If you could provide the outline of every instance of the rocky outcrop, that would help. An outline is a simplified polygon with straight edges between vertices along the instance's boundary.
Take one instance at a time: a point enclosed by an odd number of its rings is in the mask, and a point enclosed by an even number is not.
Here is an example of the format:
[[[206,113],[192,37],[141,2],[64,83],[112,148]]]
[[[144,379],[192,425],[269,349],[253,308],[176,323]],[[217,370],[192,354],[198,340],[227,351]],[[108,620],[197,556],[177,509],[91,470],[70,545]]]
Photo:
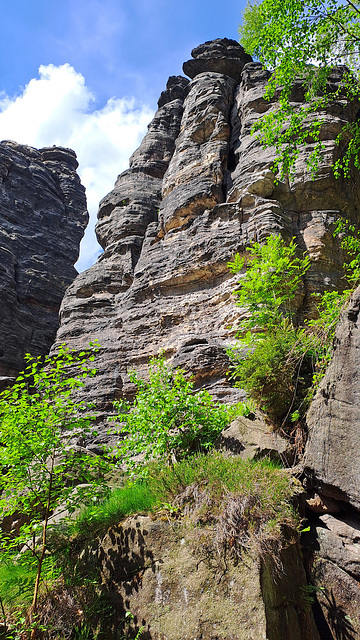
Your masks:
[[[53,147],[38,150],[8,141],[0,143],[0,288],[1,296],[0,319],[1,338],[0,349],[0,378],[2,386],[23,367],[23,356],[27,351],[36,356],[48,353],[54,339],[58,325],[58,312],[65,290],[77,275],[74,265],[78,256],[79,246],[88,218],[85,193],[76,171],[78,165],[75,153],[68,149]]]
[[[180,522],[163,521],[145,516],[135,516],[127,519],[116,528],[111,529],[100,539],[95,540],[91,548],[83,552],[79,566],[87,572],[91,570],[101,577],[102,596],[110,603],[114,613],[102,618],[99,628],[106,638],[119,637],[114,630],[127,632],[127,637],[134,637],[142,627],[142,637],[152,640],[218,639],[229,640],[319,640],[306,593],[306,581],[298,546],[293,542],[281,554],[282,569],[274,581],[274,565],[271,557],[264,557],[261,563],[249,555],[240,562],[228,558],[223,567],[220,555],[212,557],[206,549],[206,539],[214,534],[210,527],[193,527]],[[132,613],[127,623],[126,612]]]
[[[61,310],[61,324],[55,345],[64,341],[77,350],[97,338],[101,346],[96,363],[98,375],[87,383],[84,393],[95,401],[100,415],[110,413],[113,400],[135,392],[126,372],[130,366],[146,376],[148,358],[163,351],[167,359],[193,373],[196,385],[208,388],[215,397],[229,403],[244,399],[243,391],[233,387],[228,377],[229,361],[226,350],[233,342],[237,323],[246,311],[237,307],[233,293],[238,283],[226,265],[237,251],[245,256],[248,245],[275,232],[286,238],[295,237],[300,252],[306,251],[312,261],[296,300],[299,319],[312,313],[311,293],[344,287],[340,240],[333,236],[334,224],[340,215],[356,222],[359,210],[360,182],[335,180],[332,167],[339,151],[335,140],[344,123],[355,120],[358,108],[340,96],[320,115],[322,147],[318,176],[314,179],[305,164],[311,144],[300,150],[292,180],[277,180],[271,169],[275,150],[263,148],[250,130],[262,115],[277,105],[263,98],[269,74],[258,63],[251,61],[237,43],[226,39],[205,43],[192,51],[193,59],[185,63],[184,71],[191,79],[172,77],[160,98],[158,110],[139,149],[132,156],[129,169],[118,177],[114,189],[100,204],[97,232],[104,251],[97,264],[78,277],[67,291]],[[306,458],[309,494],[307,505],[321,517],[330,514],[339,521],[347,517],[347,508],[359,507],[357,439],[358,370],[357,355],[357,307],[355,302],[338,337],[334,360],[309,416],[310,441]],[[358,624],[354,613],[357,573],[356,537],[343,538],[317,519],[313,567],[309,568],[309,575],[324,597],[317,597],[318,626],[327,625],[322,638],[356,638]],[[292,463],[285,442],[271,434],[266,425],[242,420],[224,434],[222,447],[248,457],[260,457],[264,451]],[[291,638],[300,637],[306,626],[294,609],[288,609],[284,619],[281,606],[288,589],[271,590],[272,578],[264,571],[261,578],[268,594],[262,602],[270,626],[251,624],[256,637],[280,638],[286,615],[294,621]],[[153,609],[166,630],[174,618],[181,624],[182,616],[177,608],[170,608],[171,614]],[[345,619],[344,636],[330,625],[326,605]],[[303,104],[303,89],[300,82],[294,85],[292,99],[295,109]],[[335,69],[329,78],[332,88],[340,85],[343,69]],[[98,439],[87,444],[95,449],[107,439],[107,428],[100,429]],[[174,590],[160,577],[160,592],[163,599]],[[207,637],[204,629],[190,625],[192,637]],[[164,541],[161,556],[166,565],[168,545]],[[292,575],[299,575],[299,564],[294,561]],[[147,573],[150,585],[158,573]],[[346,616],[354,620],[351,635]],[[197,593],[193,601],[202,602],[202,594]],[[208,612],[207,621],[219,624]],[[334,586],[334,580],[345,587]]]
[[[344,638],[355,639],[360,637],[360,599],[359,590],[360,568],[360,497],[359,479],[360,475],[360,415],[359,411],[360,389],[359,359],[360,337],[359,313],[360,307],[360,287],[351,296],[348,306],[342,312],[335,337],[333,356],[308,413],[307,420],[309,433],[304,462],[305,480],[308,490],[316,494],[306,501],[312,512],[320,515],[312,524],[310,536],[311,557],[309,575],[315,588],[318,626],[322,631],[324,638]]]
[[[313,610],[321,638],[325,640],[336,640],[343,638],[350,640],[355,640],[360,637],[360,598],[359,589],[360,567],[360,521],[359,514],[344,511],[340,513],[325,513],[312,523],[308,533],[304,534],[304,542],[306,562],[309,578],[311,582],[309,593],[313,601]],[[329,506],[334,509],[334,503]]]
[[[310,292],[342,286],[342,256],[338,241],[332,235],[333,222],[343,213],[350,219],[356,218],[359,194],[356,185],[335,182],[331,167],[337,152],[335,138],[342,124],[355,117],[355,108],[339,98],[323,115],[322,136],[324,143],[318,178],[314,180],[306,169],[305,160],[306,150],[300,155],[293,182],[276,182],[272,171],[273,149],[263,149],[250,128],[273,105],[263,98],[268,75],[258,63],[252,62],[236,41],[224,39],[206,43],[192,51],[193,59],[184,64],[184,71],[193,79],[172,76],[159,101],[159,108],[142,143],[130,160],[130,168],[118,177],[114,189],[100,204],[97,233],[104,250],[96,265],[78,276],[67,292],[61,308],[61,323],[56,344],[64,341],[78,350],[97,337],[102,346],[96,362],[98,374],[87,388],[100,411],[110,411],[112,400],[134,392],[126,372],[130,366],[145,375],[148,358],[162,351],[177,364],[184,362],[194,375],[198,385],[207,386],[216,397],[233,402],[243,398],[242,391],[233,388],[226,375],[229,364],[225,349],[233,340],[235,324],[243,311],[235,306],[233,293],[237,282],[226,266],[236,252],[244,253],[250,242],[262,239],[274,232],[296,237],[301,251],[307,249],[312,262],[298,300],[300,314],[307,312]],[[294,104],[300,104],[303,98],[300,87],[294,87]],[[335,85],[341,81],[341,71],[335,70],[330,80]]]
[[[342,314],[336,334],[333,357],[308,413],[307,419],[309,431],[309,438],[306,450],[305,463],[305,470],[313,487],[323,494],[349,503],[357,509],[360,509],[360,361],[360,322],[359,318],[360,304],[360,286],[352,296],[349,304]]]
[[[264,149],[250,130],[263,114],[277,105],[263,98],[269,73],[251,59],[235,41],[224,39],[207,42],[194,49],[183,70],[189,78],[171,76],[158,102],[159,107],[138,150],[130,157],[130,167],[118,177],[113,190],[100,203],[96,233],[104,251],[95,265],[77,277],[68,288],[61,307],[61,322],[53,349],[63,342],[78,351],[96,338],[101,346],[94,362],[98,372],[79,393],[95,402],[100,421],[111,412],[114,400],[134,393],[127,371],[133,367],[146,376],[149,357],[163,352],[168,360],[192,373],[196,387],[206,387],[216,398],[229,403],[244,399],[244,392],[231,386],[227,349],[236,335],[236,324],[246,311],[235,305],[236,280],[226,265],[237,251],[245,256],[248,245],[273,233],[296,238],[300,253],[306,250],[312,262],[296,301],[299,319],[312,313],[311,292],[343,288],[342,250],[332,231],[339,216],[358,220],[360,181],[335,181],[331,167],[339,154],[335,140],[343,125],[356,119],[358,107],[339,96],[321,115],[322,148],[317,179],[305,167],[310,145],[301,149],[292,180],[277,180],[272,170],[274,149]],[[308,612],[309,596],[297,545],[285,549],[281,561],[285,571],[275,578],[270,563],[239,562],[227,567],[218,583],[214,583],[214,569],[198,557],[191,530],[181,530],[176,524],[139,516],[108,532],[93,550],[92,559],[120,617],[111,623],[125,623],[125,611],[135,612],[134,635],[145,625],[144,638],[263,638],[267,640],[318,640],[318,633]],[[0,178],[3,196],[0,286],[9,303],[1,312],[4,342],[0,356],[0,374],[7,379],[20,368],[24,350],[42,354],[51,344],[58,306],[65,286],[73,280],[77,248],[86,217],[84,195],[76,174],[76,160],[72,152],[55,148],[38,151],[10,143],[1,144]],[[311,525],[307,570],[314,587],[316,619],[321,639],[360,638],[359,599],[360,560],[359,419],[359,325],[360,289],[343,315],[336,337],[334,357],[308,415],[309,436],[305,464]],[[233,423],[218,445],[245,458],[273,457],[291,464],[293,457],[285,441],[256,416],[254,420],[242,418]],[[108,438],[107,423],[85,444],[96,451]],[[303,104],[303,89],[300,82],[293,86],[292,100],[295,109]],[[328,81],[334,89],[341,84],[343,69],[334,69]]]
[[[265,421],[261,412],[254,412],[248,417],[240,416],[235,419],[226,430],[224,430],[218,439],[216,446],[226,452],[236,454],[243,460],[249,459],[253,460],[257,460],[261,458],[267,458],[286,466],[290,466],[294,459],[294,455],[291,451],[288,441],[278,433],[273,430]]]

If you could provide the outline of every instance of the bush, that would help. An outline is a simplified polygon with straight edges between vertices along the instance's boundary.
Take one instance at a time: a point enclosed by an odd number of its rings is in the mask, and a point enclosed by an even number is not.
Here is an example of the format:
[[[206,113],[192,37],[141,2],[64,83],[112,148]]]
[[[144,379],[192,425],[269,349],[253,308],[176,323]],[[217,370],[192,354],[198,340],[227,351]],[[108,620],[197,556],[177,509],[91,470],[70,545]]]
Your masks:
[[[248,249],[251,257],[246,273],[241,275],[240,288],[237,292],[237,304],[248,309],[251,316],[240,323],[238,334],[240,339],[235,348],[229,351],[233,364],[233,374],[237,385],[245,389],[253,401],[266,412],[276,426],[286,427],[302,419],[330,360],[336,325],[342,308],[349,296],[350,290],[342,292],[333,291],[314,295],[317,302],[317,317],[307,322],[301,327],[295,325],[293,301],[298,292],[302,278],[309,267],[309,257],[296,257],[296,246],[292,240],[288,246],[280,236],[269,236],[263,245],[256,243]],[[341,244],[352,260],[347,267],[347,276],[353,283],[357,269],[360,274],[358,253],[360,242],[356,236],[352,241],[347,236]],[[245,262],[238,257],[228,266],[235,273],[243,268]],[[335,233],[343,232],[343,225],[338,225]]]
[[[309,256],[297,257],[298,248],[293,240],[287,245],[281,237],[276,235],[270,235],[263,244],[255,243],[246,250],[250,255],[248,268],[245,274],[240,276],[240,289],[234,293],[237,295],[237,304],[242,307],[246,307],[249,313],[249,317],[241,322],[238,334],[243,334],[250,329],[267,330],[279,326],[284,318],[291,320],[294,313],[292,301],[297,293],[303,277],[310,265]],[[228,266],[233,273],[240,273],[246,261],[237,254],[232,262],[228,262]]]
[[[93,431],[92,418],[89,414],[89,406],[76,400],[74,391],[82,387],[87,376],[95,375],[93,347],[77,355],[62,344],[55,356],[48,356],[44,359],[26,356],[27,366],[24,372],[19,375],[13,387],[0,394],[0,517],[19,515],[22,526],[16,527],[9,534],[1,533],[1,557],[9,563],[25,546],[29,551],[21,556],[36,569],[32,586],[33,594],[28,616],[32,639],[36,638],[39,631],[35,622],[40,585],[47,562],[49,532],[52,526],[51,513],[60,505],[72,511],[83,502],[85,495],[92,497],[97,490],[102,491],[105,483],[103,477],[110,467],[105,457],[91,456],[82,451],[74,451],[70,441],[75,436]],[[87,486],[75,491],[73,487],[76,477]]]
[[[128,465],[139,468],[151,459],[160,459],[169,464],[176,460],[190,455],[196,452],[209,450],[219,434],[228,424],[228,416],[226,408],[215,402],[206,390],[195,392],[192,380],[186,377],[185,372],[180,369],[173,370],[166,365],[163,357],[150,359],[149,374],[149,383],[140,378],[135,371],[129,372],[130,380],[138,387],[133,407],[121,400],[114,404],[119,413],[118,418],[124,438],[119,447],[119,455]],[[142,460],[134,462],[133,457],[142,454]]]
[[[256,405],[266,412],[273,422],[280,425],[292,407],[297,408],[307,395],[308,389],[312,382],[313,370],[313,362],[310,354],[307,350],[303,351],[302,331],[293,327],[291,324],[284,322],[280,327],[260,336],[251,336],[247,338],[248,353],[242,356],[233,351],[232,355],[237,386],[245,388]]]

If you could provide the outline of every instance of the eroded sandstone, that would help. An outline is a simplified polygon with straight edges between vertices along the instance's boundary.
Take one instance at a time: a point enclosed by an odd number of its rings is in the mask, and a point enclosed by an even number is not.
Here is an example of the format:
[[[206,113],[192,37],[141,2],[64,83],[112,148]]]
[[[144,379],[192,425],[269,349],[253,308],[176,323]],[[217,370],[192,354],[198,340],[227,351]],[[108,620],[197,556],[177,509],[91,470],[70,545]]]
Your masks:
[[[231,402],[241,400],[244,394],[233,387],[227,376],[228,362],[225,349],[234,341],[236,323],[243,313],[235,304],[236,279],[227,268],[227,263],[237,251],[243,254],[250,243],[274,233],[296,238],[301,252],[307,249],[312,262],[296,302],[300,315],[307,314],[311,292],[342,287],[342,254],[338,240],[333,237],[333,225],[340,215],[355,219],[359,196],[357,187],[334,179],[331,166],[337,153],[335,138],[341,124],[356,117],[355,108],[339,98],[324,115],[323,137],[325,146],[320,161],[320,175],[314,180],[306,167],[306,150],[300,154],[294,180],[277,183],[271,169],[274,157],[274,149],[263,149],[250,129],[266,110],[276,107],[276,103],[265,100],[264,95],[268,74],[259,63],[251,62],[236,42],[225,39],[203,44],[193,52],[195,66],[184,65],[192,79],[172,76],[159,101],[159,108],[142,143],[130,160],[130,168],[118,177],[114,189],[100,203],[97,233],[104,250],[96,265],[80,275],[66,292],[61,311],[61,323],[56,343],[65,341],[77,350],[97,338],[102,346],[96,362],[98,374],[86,387],[102,412],[108,412],[114,399],[134,393],[127,374],[128,367],[135,368],[145,376],[149,357],[162,352],[176,363],[184,363],[183,353],[198,385],[205,385],[218,398]],[[300,105],[303,95],[298,86],[294,92],[294,105]],[[335,71],[330,81],[335,85],[341,81],[341,73]]]
[[[111,412],[114,399],[134,394],[127,372],[130,366],[146,376],[149,357],[163,352],[169,361],[192,372],[196,385],[208,388],[215,397],[229,403],[244,399],[244,394],[229,381],[227,347],[233,343],[238,321],[246,311],[237,307],[233,293],[238,283],[226,265],[237,251],[246,256],[246,247],[274,233],[296,240],[300,253],[306,250],[312,261],[296,300],[299,319],[312,312],[311,293],[344,288],[340,240],[333,236],[334,225],[341,215],[355,222],[358,218],[360,181],[334,180],[332,166],[339,153],[335,140],[342,126],[356,118],[358,106],[347,102],[341,95],[323,112],[311,116],[322,119],[321,138],[324,144],[315,180],[305,164],[311,143],[301,149],[292,180],[277,180],[273,172],[274,149],[264,149],[250,130],[263,114],[277,105],[263,97],[269,74],[257,63],[250,60],[237,43],[226,39],[205,43],[193,51],[193,59],[184,64],[184,71],[191,79],[171,77],[159,101],[159,108],[139,149],[131,156],[129,169],[119,176],[112,191],[100,203],[97,234],[104,251],[96,265],[78,276],[68,289],[61,308],[61,323],[54,348],[62,341],[79,350],[96,338],[101,345],[96,361],[97,376],[87,381],[83,397],[95,401],[100,419]],[[230,572],[216,592],[210,578],[199,573],[201,588],[193,585],[195,567],[186,536],[176,539],[177,531],[169,525],[140,517],[107,534],[95,554],[105,583],[115,590],[121,612],[131,606],[140,620],[153,620],[153,637],[185,638],[181,625],[185,619],[193,637],[239,637],[254,638],[310,640],[319,636],[310,619],[303,617],[300,592],[279,577],[280,588],[267,568],[255,580],[242,565],[237,576]],[[310,437],[305,461],[309,492],[308,506],[322,517],[316,524],[316,558],[311,575],[322,591],[317,598],[318,616],[329,616],[325,637],[356,639],[360,624],[357,619],[359,563],[357,529],[346,520],[348,505],[360,509],[358,437],[359,371],[358,321],[360,293],[356,293],[337,333],[335,355],[309,414]],[[242,433],[227,433],[229,439],[252,456],[262,449],[283,459],[287,444],[275,440],[264,424],[257,434],[246,423]],[[290,574],[306,584],[298,553],[289,558]],[[303,104],[303,89],[300,82],[294,85],[292,100],[295,109]],[[335,69],[328,80],[333,88],[340,86],[343,69]],[[107,439],[107,424],[96,439],[86,443],[95,449]],[[230,622],[224,636],[224,597]],[[247,588],[245,608],[238,597]],[[284,625],[292,620],[291,631]]]
[[[78,165],[75,154],[72,150],[56,147],[43,148],[39,150],[9,141],[0,143],[0,291],[1,295],[0,318],[1,337],[0,354],[0,376],[3,385],[23,367],[23,355],[28,352],[35,356],[47,354],[53,342],[58,325],[58,312],[65,290],[77,275],[74,265],[78,257],[79,245],[88,220],[85,191],[76,172]]]
[[[319,640],[310,606],[304,596],[306,581],[297,544],[291,543],[281,554],[282,571],[275,576],[272,556],[264,557],[261,562],[249,555],[237,562],[230,557],[225,561],[220,555],[208,554],[206,540],[214,534],[211,527],[193,527],[185,522],[168,521],[142,516],[128,518],[117,527],[109,530],[101,539],[97,539],[82,555],[80,567],[91,568],[100,576],[103,594],[111,603],[114,613],[101,621],[101,630],[107,637],[113,637],[114,630],[126,629],[126,612],[131,611],[133,617],[126,632],[134,637],[141,627],[143,636],[149,640],[302,640]]]
[[[359,485],[360,469],[360,362],[359,358],[360,346],[360,288],[357,288],[352,296],[349,304],[341,316],[335,339],[333,357],[309,410],[307,419],[309,431],[309,439],[306,450],[305,469],[312,485],[325,495],[348,502],[360,510],[360,489]]]

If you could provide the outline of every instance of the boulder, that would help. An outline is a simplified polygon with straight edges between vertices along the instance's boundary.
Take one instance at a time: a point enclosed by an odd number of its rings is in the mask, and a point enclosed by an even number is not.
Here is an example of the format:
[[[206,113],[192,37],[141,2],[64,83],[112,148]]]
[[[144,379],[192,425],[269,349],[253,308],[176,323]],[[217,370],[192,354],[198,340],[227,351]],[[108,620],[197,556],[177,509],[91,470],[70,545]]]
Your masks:
[[[142,626],[144,636],[156,640],[214,639],[241,640],[319,640],[309,604],[304,596],[306,580],[298,545],[293,542],[281,554],[282,571],[274,578],[274,565],[271,556],[265,557],[261,563],[253,557],[248,556],[234,562],[230,556],[227,561],[206,551],[206,540],[214,534],[210,527],[192,527],[183,523],[156,519],[145,516],[134,516],[128,518],[117,527],[111,529],[82,553],[78,567],[86,572],[95,570],[101,577],[103,597],[110,599],[115,614],[101,618],[101,630],[107,638],[113,637],[114,629],[125,630],[127,610],[133,614],[127,631],[135,635]]]
[[[224,450],[238,455],[243,459],[251,459],[255,460],[266,457],[278,462],[287,464],[292,456],[289,450],[289,442],[279,434],[273,431],[261,416],[260,412],[252,413],[252,419],[242,416],[235,419],[227,429],[223,431],[218,441],[217,445]]]

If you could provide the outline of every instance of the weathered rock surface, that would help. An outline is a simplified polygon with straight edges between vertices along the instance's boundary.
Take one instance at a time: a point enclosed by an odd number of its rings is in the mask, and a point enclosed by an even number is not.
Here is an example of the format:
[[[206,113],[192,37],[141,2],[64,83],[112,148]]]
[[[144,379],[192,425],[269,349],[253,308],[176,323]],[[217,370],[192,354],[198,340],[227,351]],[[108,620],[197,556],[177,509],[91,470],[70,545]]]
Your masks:
[[[315,603],[313,608],[321,638],[338,640],[340,638],[355,640],[360,637],[360,595],[359,588],[360,566],[360,518],[358,514],[349,512],[335,516],[328,514],[323,514],[311,528],[311,533],[307,534],[310,542],[311,555],[309,565],[309,576],[314,588]]]
[[[78,256],[79,246],[88,218],[85,193],[76,171],[78,165],[75,153],[68,149],[53,147],[38,150],[8,141],[0,143],[0,292],[1,296],[0,317],[1,340],[0,347],[0,384],[6,385],[8,378],[16,375],[23,366],[23,355],[28,352],[35,356],[48,353],[54,340],[58,324],[58,312],[65,290],[77,274],[74,265]]]
[[[264,420],[260,413],[253,414],[253,420],[243,416],[236,418],[226,430],[224,430],[218,440],[217,446],[225,451],[237,454],[242,459],[251,459],[256,460],[262,458],[269,458],[277,462],[287,465],[293,457],[289,450],[288,441],[278,433],[274,432],[271,428]]]
[[[360,510],[360,351],[360,286],[352,296],[349,304],[341,316],[335,339],[333,358],[308,413],[309,438],[305,458],[305,471],[312,485],[322,494],[348,502]]]
[[[360,636],[360,618],[359,614],[360,608],[359,582],[331,561],[317,557],[312,573],[312,579],[316,592],[315,607],[315,616],[321,639],[328,640],[357,640]]]
[[[359,590],[360,568],[360,518],[357,512],[360,508],[360,456],[359,452],[360,438],[360,415],[359,411],[360,389],[359,357],[360,341],[359,311],[360,307],[360,287],[353,294],[347,307],[342,313],[335,337],[333,357],[309,410],[307,419],[309,431],[309,437],[305,453],[305,471],[307,484],[319,494],[310,507],[319,513],[322,507],[323,513],[314,527],[313,544],[315,559],[310,575],[316,589],[318,608],[317,614],[319,629],[323,629],[324,638],[344,638],[355,639],[360,637],[360,595]]]
[[[287,640],[319,640],[310,608],[304,596],[306,582],[298,547],[292,543],[282,554],[283,571],[274,580],[273,565],[270,557],[263,561],[261,570],[258,562],[249,557],[234,563],[229,559],[225,572],[219,558],[208,556],[200,541],[212,534],[212,530],[193,528],[180,523],[156,520],[143,516],[135,516],[128,519],[94,543],[90,551],[83,555],[82,562],[87,571],[90,565],[101,576],[103,593],[111,602],[116,614],[102,619],[103,633],[110,638],[114,629],[124,632],[125,611],[131,611],[134,616],[131,632],[133,636],[143,626],[143,637],[153,640]]]
[[[241,74],[244,64],[252,61],[251,56],[245,52],[238,42],[230,39],[225,38],[206,42],[191,50],[192,59],[184,63],[183,67],[184,73],[192,79],[199,74],[210,71],[228,76],[239,82],[241,79]]]
[[[359,581],[360,575],[360,519],[350,515],[341,519],[330,514],[324,514],[319,519],[319,523],[316,529],[316,537],[319,549],[319,555],[324,558],[336,564],[342,569],[354,577]]]
[[[94,400],[100,415],[111,413],[113,400],[134,394],[127,372],[130,367],[146,376],[148,359],[163,351],[168,360],[192,373],[197,387],[207,387],[215,397],[229,403],[245,399],[242,391],[233,387],[227,375],[229,367],[227,347],[233,343],[237,321],[246,312],[235,305],[236,280],[226,266],[237,251],[244,254],[250,243],[277,232],[286,238],[295,237],[301,252],[306,250],[312,262],[296,301],[299,318],[311,312],[311,292],[343,288],[340,240],[333,237],[334,224],[340,215],[356,222],[359,209],[360,181],[335,181],[331,167],[339,152],[335,140],[342,126],[356,118],[358,108],[340,96],[321,114],[323,147],[317,179],[313,179],[305,164],[310,145],[301,149],[292,181],[277,181],[271,169],[275,150],[263,148],[250,130],[263,114],[277,105],[263,98],[269,74],[234,41],[225,39],[205,43],[192,51],[193,59],[184,64],[184,73],[192,79],[172,75],[159,99],[158,109],[138,150],[131,156],[129,169],[119,176],[113,189],[100,203],[96,234],[104,250],[96,265],[79,275],[68,289],[61,307],[61,322],[54,347],[63,341],[78,351],[96,338],[101,345],[95,364],[99,374],[87,380],[83,398]],[[136,615],[134,634],[145,624],[145,637],[157,639],[213,638],[285,640],[319,640],[310,615],[305,614],[305,578],[297,549],[282,558],[285,571],[275,580],[266,562],[260,571],[251,561],[230,567],[216,585],[213,572],[196,555],[190,531],[140,516],[107,533],[92,556],[122,620],[129,609]],[[77,248],[84,222],[85,201],[75,173],[75,159],[69,151],[54,149],[38,151],[7,143],[1,149],[0,173],[4,198],[1,284],[11,304],[3,311],[5,349],[0,358],[0,377],[14,374],[25,350],[40,352],[50,344],[58,306],[64,287],[73,279]],[[360,509],[359,366],[359,289],[344,315],[337,334],[335,355],[308,416],[310,438],[305,458],[309,490],[308,506],[321,516],[315,527],[315,560],[310,576],[319,589],[317,621],[322,639],[353,640],[360,637],[359,604],[359,540],[357,524],[342,512],[346,503]],[[224,435],[224,447],[242,453],[244,457],[287,457],[286,444],[263,423],[241,420]],[[295,108],[303,102],[301,82],[294,84],[292,99]],[[107,425],[89,445],[95,449],[107,439]],[[338,88],[343,69],[334,69],[328,83]],[[9,326],[16,327],[16,343],[5,336]],[[24,225],[10,213],[18,210],[21,202]],[[24,191],[29,175],[39,187]],[[19,189],[19,195],[6,195],[9,183]],[[49,260],[54,267],[54,280],[49,280]],[[44,225],[50,227],[45,250]],[[25,243],[23,229],[31,236]]]
[[[63,301],[57,343],[64,341],[78,350],[96,337],[102,346],[96,362],[98,373],[85,390],[97,404],[99,411],[108,412],[114,399],[133,392],[126,370],[134,367],[145,376],[148,358],[162,351],[177,364],[187,361],[198,385],[206,386],[217,398],[232,402],[244,399],[241,390],[234,389],[226,374],[228,363],[226,349],[234,338],[234,326],[243,312],[235,304],[233,293],[237,282],[226,267],[236,251],[243,253],[251,241],[264,239],[270,233],[280,233],[285,237],[295,236],[301,250],[308,250],[312,263],[297,302],[300,314],[307,312],[310,292],[342,286],[342,256],[338,241],[332,235],[333,223],[342,213],[353,220],[356,216],[359,195],[357,185],[335,182],[331,168],[337,149],[334,141],[340,126],[355,117],[355,108],[339,98],[324,115],[323,137],[325,147],[321,160],[319,177],[314,181],[305,166],[306,149],[300,156],[294,182],[275,184],[271,167],[274,155],[273,149],[263,149],[251,132],[251,126],[273,105],[263,98],[268,75],[258,63],[251,62],[236,41],[224,39],[206,43],[193,51],[194,60],[185,64],[184,69],[193,79],[189,82],[183,77],[171,77],[159,101],[159,108],[140,147],[132,156],[129,169],[118,177],[114,189],[100,204],[97,233],[104,250],[96,265],[80,275],[69,288]],[[294,104],[300,104],[303,97],[300,88],[294,88]],[[335,84],[341,81],[341,73],[335,71],[331,80]]]

